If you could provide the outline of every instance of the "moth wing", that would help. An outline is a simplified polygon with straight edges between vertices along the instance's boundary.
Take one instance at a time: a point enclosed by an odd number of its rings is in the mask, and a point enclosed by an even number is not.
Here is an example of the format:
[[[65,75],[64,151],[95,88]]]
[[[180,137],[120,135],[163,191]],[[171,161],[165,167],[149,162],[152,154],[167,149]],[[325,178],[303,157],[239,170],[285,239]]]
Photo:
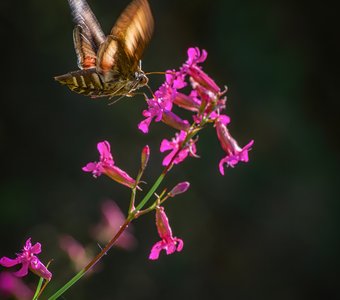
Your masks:
[[[86,38],[93,43],[96,52],[100,45],[104,42],[106,38],[97,19],[88,4],[85,0],[68,0],[72,13],[74,20],[76,24],[81,26],[83,29],[83,32],[85,27],[87,31],[86,34]]]
[[[73,37],[75,50],[77,57],[77,64],[80,69],[84,69],[95,68],[96,66],[97,54],[96,56],[95,46],[91,37],[89,28],[84,25],[76,25],[73,31]]]
[[[150,42],[154,27],[154,22],[150,8],[147,0],[135,0],[130,3],[117,20],[105,42],[101,45],[98,53],[97,68],[99,72],[103,74],[105,79],[109,79],[114,77],[115,73],[128,74],[137,70],[139,62],[146,46]]]

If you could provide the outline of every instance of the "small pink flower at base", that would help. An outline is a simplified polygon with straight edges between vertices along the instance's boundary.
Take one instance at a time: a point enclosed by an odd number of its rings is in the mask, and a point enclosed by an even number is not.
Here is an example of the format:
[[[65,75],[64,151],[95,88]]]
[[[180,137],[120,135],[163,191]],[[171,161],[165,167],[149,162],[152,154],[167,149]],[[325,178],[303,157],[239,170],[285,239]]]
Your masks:
[[[31,241],[30,237],[26,242],[21,254],[17,254],[17,258],[13,259],[4,256],[0,260],[0,265],[7,267],[12,267],[16,265],[21,264],[20,270],[14,273],[15,276],[22,277],[27,275],[29,270],[39,276],[49,281],[50,281],[52,277],[52,273],[47,269],[35,255],[41,253],[41,244],[37,243],[32,246]]]
[[[95,178],[102,174],[106,175],[115,181],[126,186],[133,189],[136,183],[135,180],[130,177],[127,173],[114,165],[114,161],[110,151],[110,145],[108,141],[104,141],[97,144],[97,148],[100,154],[100,162],[91,162],[81,169],[86,172],[91,172]]]
[[[33,292],[23,281],[12,274],[13,273],[7,272],[1,272],[0,275],[0,298],[3,299],[2,296],[7,297],[5,298],[13,296],[17,299],[24,300],[31,300],[33,296]]]
[[[189,155],[194,157],[198,157],[196,155],[196,147],[195,142],[194,140],[190,140],[186,146],[180,151],[178,153],[177,152],[181,145],[182,143],[185,139],[187,135],[186,131],[182,131],[178,134],[177,132],[175,137],[170,141],[169,141],[165,139],[161,142],[160,151],[163,152],[171,150],[171,151],[163,160],[162,164],[165,166],[170,165],[168,164],[172,161],[172,159],[174,164],[177,164],[181,162]],[[173,160],[174,157],[176,154],[177,153],[177,154],[176,158]]]
[[[224,163],[231,167],[233,167],[240,161],[244,162],[248,162],[249,158],[248,156],[248,152],[255,141],[251,140],[246,146],[242,148],[238,145],[236,141],[230,134],[224,123],[230,122],[228,118],[220,118],[215,122],[217,135],[223,150],[228,154],[227,156],[220,161],[219,166],[220,173],[224,176]]]
[[[179,253],[183,248],[184,243],[182,239],[175,237],[173,237],[171,228],[170,227],[168,219],[166,215],[163,207],[156,207],[156,224],[157,228],[161,241],[157,242],[152,248],[149,257],[150,260],[158,260],[161,250],[165,250],[167,255],[174,253],[177,250]]]

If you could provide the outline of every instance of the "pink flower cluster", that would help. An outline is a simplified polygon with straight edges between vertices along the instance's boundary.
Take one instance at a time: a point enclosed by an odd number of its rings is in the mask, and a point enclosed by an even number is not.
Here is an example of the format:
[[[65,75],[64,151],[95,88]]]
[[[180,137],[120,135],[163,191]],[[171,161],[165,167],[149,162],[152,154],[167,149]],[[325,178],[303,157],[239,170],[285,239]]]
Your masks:
[[[188,156],[197,157],[195,141],[189,136],[196,131],[200,130],[205,124],[212,123],[216,129],[218,139],[226,155],[219,163],[220,174],[224,175],[224,165],[234,167],[239,161],[248,162],[248,152],[253,144],[252,140],[243,148],[238,145],[236,141],[230,134],[227,126],[230,122],[230,118],[221,112],[226,108],[226,90],[222,91],[210,76],[204,72],[200,64],[206,60],[208,53],[204,50],[201,51],[197,48],[189,48],[187,60],[178,71],[174,70],[170,70],[166,72],[165,81],[155,93],[153,98],[147,100],[148,108],[143,111],[144,120],[139,123],[138,128],[144,133],[148,133],[150,124],[153,120],[156,122],[162,122],[180,131],[173,139],[169,140],[164,139],[161,143],[160,152],[171,151],[163,160],[163,165],[167,166],[172,163],[177,164],[181,162]],[[192,126],[189,121],[182,119],[172,111],[174,105],[193,112]],[[186,93],[179,91],[188,86],[190,91]]]
[[[7,267],[12,267],[21,264],[21,268],[13,274],[19,277],[27,276],[29,270],[39,276],[49,281],[51,280],[52,274],[46,267],[39,259],[36,255],[41,253],[41,244],[37,243],[32,246],[31,239],[30,237],[26,242],[20,254],[17,254],[17,258],[13,259],[4,256],[0,260],[0,265]]]

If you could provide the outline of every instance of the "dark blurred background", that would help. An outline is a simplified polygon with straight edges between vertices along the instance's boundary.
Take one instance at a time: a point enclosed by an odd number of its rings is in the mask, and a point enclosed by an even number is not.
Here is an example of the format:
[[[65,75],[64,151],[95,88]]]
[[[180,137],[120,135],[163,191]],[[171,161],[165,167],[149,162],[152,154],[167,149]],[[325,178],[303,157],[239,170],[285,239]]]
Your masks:
[[[224,177],[218,173],[218,162],[224,156],[213,129],[208,129],[199,136],[198,152],[202,159],[189,159],[171,171],[166,186],[171,187],[180,181],[189,180],[192,188],[185,194],[168,202],[167,211],[175,235],[182,238],[185,243],[183,252],[168,256],[163,253],[158,261],[148,261],[150,247],[159,239],[151,214],[134,222],[134,233],[139,245],[131,251],[113,249],[105,258],[100,271],[76,284],[63,299],[241,299],[335,299],[339,294],[339,224],[340,206],[338,201],[339,143],[339,56],[337,11],[327,4],[302,1],[249,1],[222,0],[162,1],[150,0],[156,24],[154,36],[143,58],[143,70],[148,71],[163,71],[169,68],[178,68],[186,59],[186,49],[192,45],[207,49],[209,56],[203,68],[221,85],[229,87],[227,112],[232,118],[230,131],[243,147],[250,139],[256,140],[248,164],[240,164],[234,169],[227,169]],[[174,131],[159,123],[151,125],[151,133],[145,136],[136,129],[145,105],[142,95],[125,99],[109,107],[106,99],[95,101],[71,92],[54,81],[52,77],[77,69],[72,39],[73,24],[67,1],[30,0],[26,1],[1,1],[0,6],[2,68],[0,122],[0,154],[2,168],[0,186],[0,255],[14,256],[28,237],[43,244],[42,261],[54,260],[50,267],[55,277],[44,293],[50,295],[74,274],[71,263],[58,245],[59,235],[68,233],[84,245],[96,246],[89,234],[89,227],[100,220],[100,203],[107,198],[114,200],[125,212],[128,208],[129,190],[103,177],[96,180],[80,170],[83,165],[98,158],[96,143],[104,139],[110,141],[116,164],[133,176],[137,171],[140,151],[145,144],[150,144],[152,155],[145,179],[151,184],[161,170],[160,140],[174,136]],[[124,7],[128,4],[128,0],[88,0],[107,34]],[[162,76],[153,75],[150,79],[151,88],[156,89],[163,80]],[[36,277],[31,275],[24,279],[30,285],[36,283]]]

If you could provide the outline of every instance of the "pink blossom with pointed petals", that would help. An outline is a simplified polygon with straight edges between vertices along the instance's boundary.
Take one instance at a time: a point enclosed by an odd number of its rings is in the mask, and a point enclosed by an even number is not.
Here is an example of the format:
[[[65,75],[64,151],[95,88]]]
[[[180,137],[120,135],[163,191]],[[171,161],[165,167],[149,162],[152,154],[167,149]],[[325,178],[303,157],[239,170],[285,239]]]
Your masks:
[[[81,169],[86,172],[91,172],[95,178],[102,174],[106,175],[117,182],[126,186],[130,188],[134,187],[136,183],[134,179],[133,179],[124,171],[114,165],[114,161],[110,149],[110,145],[108,141],[104,141],[97,144],[97,148],[99,152],[100,156],[100,162],[90,162]]]
[[[202,51],[202,55],[200,49],[197,47],[193,48],[192,46],[191,48],[189,48],[187,52],[188,56],[188,60],[186,61],[186,65],[190,66],[195,65],[198,63],[201,63],[205,61],[207,57],[207,51],[203,49]]]
[[[143,115],[146,119],[142,120],[138,125],[139,130],[140,130],[144,133],[148,133],[150,125],[152,121],[159,122],[161,121],[170,126],[176,129],[181,130],[185,130],[190,127],[189,123],[185,120],[183,120],[172,112],[172,106],[177,94],[177,89],[183,88],[187,84],[184,80],[185,76],[179,72],[171,71],[166,71],[172,73],[165,73],[166,80],[154,94],[155,97],[147,100],[148,109],[143,111]]]
[[[211,77],[205,73],[202,69],[198,64],[203,62],[206,60],[207,56],[207,51],[203,49],[201,54],[200,50],[196,47],[197,48],[189,48],[187,54],[188,52],[188,59],[181,69],[182,72],[186,73],[192,77],[196,82],[208,89],[214,93],[219,93],[220,89]]]
[[[21,253],[16,255],[18,256],[14,260],[4,256],[0,260],[0,265],[7,267],[12,267],[16,265],[21,264],[21,268],[13,274],[19,277],[27,276],[29,270],[39,276],[49,281],[50,281],[52,277],[52,273],[46,268],[36,255],[41,252],[41,244],[37,243],[32,246],[31,242],[31,238],[28,238],[23,248]]]
[[[189,155],[194,157],[198,157],[196,155],[196,148],[195,141],[191,139],[183,149],[177,153],[178,150],[181,146],[183,142],[186,138],[187,134],[185,131],[180,131],[180,133],[176,133],[175,138],[174,138],[170,141],[166,139],[163,139],[161,143],[160,150],[161,152],[170,151],[168,150],[172,151],[163,159],[162,165],[166,166],[172,161],[173,157],[177,154],[176,158],[173,161],[174,164],[177,164],[181,162]]]
[[[224,164],[227,164],[228,166],[233,167],[240,161],[245,162],[249,162],[248,152],[255,141],[251,140],[245,147],[241,148],[238,144],[236,140],[231,136],[225,124],[229,122],[228,118],[222,117],[217,119],[215,123],[217,135],[223,150],[227,153],[227,156],[222,159],[219,164],[219,169],[221,174],[224,175]]]
[[[165,250],[167,255],[174,253],[177,249],[178,252],[182,251],[184,243],[182,239],[175,237],[173,237],[171,228],[170,227],[168,219],[166,215],[163,207],[156,207],[156,225],[161,241],[155,243],[151,250],[149,257],[150,260],[158,260],[161,250]]]

